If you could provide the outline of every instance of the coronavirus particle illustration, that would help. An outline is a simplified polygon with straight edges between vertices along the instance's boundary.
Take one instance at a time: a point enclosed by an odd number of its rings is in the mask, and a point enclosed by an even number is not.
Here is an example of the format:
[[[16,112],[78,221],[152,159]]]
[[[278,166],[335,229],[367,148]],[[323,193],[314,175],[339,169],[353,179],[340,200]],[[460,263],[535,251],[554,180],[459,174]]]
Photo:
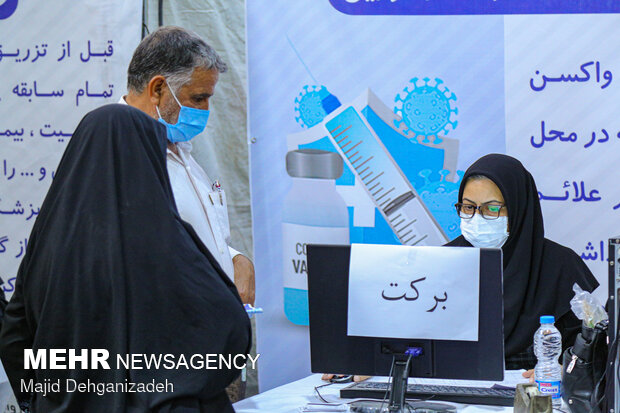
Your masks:
[[[304,128],[309,128],[323,121],[324,118],[335,109],[340,106],[340,101],[323,86],[304,85],[303,89],[295,99],[295,117],[297,122]]]
[[[435,173],[430,169],[426,169],[419,172],[419,176],[423,178],[425,182],[421,188],[417,188],[420,196],[437,221],[443,229],[450,240],[460,235],[460,219],[454,210],[454,205],[458,200],[458,194],[459,188],[464,172],[460,170],[456,171],[456,176],[453,176],[453,182],[448,180],[449,171],[445,169],[441,169]]]
[[[421,80],[414,77],[403,91],[395,97],[395,103],[394,112],[402,119],[394,121],[395,127],[399,129],[406,135],[412,137],[424,136],[423,142],[429,142],[432,136],[434,143],[440,143],[439,135],[447,135],[449,131],[455,129],[458,123],[455,118],[458,113],[456,105],[456,95],[447,88],[441,79],[435,78],[434,84],[430,83],[430,79],[426,77]]]

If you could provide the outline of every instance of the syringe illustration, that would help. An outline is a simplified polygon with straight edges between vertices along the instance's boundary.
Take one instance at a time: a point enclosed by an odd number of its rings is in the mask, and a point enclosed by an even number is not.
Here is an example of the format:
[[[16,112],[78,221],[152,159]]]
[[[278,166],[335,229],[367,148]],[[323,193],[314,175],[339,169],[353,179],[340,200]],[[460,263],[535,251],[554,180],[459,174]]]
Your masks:
[[[361,114],[353,106],[341,107],[328,115],[322,123],[327,131],[327,135],[351,170],[361,182],[369,196],[403,245],[441,245],[447,242],[448,238],[426,207],[411,184],[374,131]]]
[[[361,182],[370,198],[384,217],[394,233],[403,245],[443,245],[448,241],[448,237],[429,211],[405,175],[375,132],[355,105],[346,107],[340,106],[340,101],[323,87],[316,92],[320,99],[320,105],[326,116],[321,122],[315,119],[304,127],[327,128],[327,135],[351,170]],[[319,84],[287,35],[286,37],[292,49],[314,83]],[[303,118],[300,106],[300,118]]]

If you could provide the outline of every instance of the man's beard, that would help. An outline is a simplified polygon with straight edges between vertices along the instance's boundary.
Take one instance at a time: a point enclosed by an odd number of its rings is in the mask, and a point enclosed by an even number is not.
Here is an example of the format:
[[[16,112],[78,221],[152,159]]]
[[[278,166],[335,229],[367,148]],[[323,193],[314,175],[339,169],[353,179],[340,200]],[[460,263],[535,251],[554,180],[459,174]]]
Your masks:
[[[172,124],[176,124],[178,119],[179,110],[179,106],[174,99],[170,99],[160,106],[160,112],[161,116],[167,123]]]

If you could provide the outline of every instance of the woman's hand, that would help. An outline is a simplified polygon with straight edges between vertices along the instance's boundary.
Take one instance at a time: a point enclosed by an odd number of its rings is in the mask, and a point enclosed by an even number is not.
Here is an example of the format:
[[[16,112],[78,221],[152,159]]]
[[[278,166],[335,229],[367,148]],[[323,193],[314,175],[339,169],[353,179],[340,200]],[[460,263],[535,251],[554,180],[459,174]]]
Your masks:
[[[372,376],[368,376],[357,375],[353,376],[353,382],[359,382],[364,381],[371,377]],[[323,374],[322,379],[323,380],[328,381],[338,375],[334,374]]]
[[[534,369],[530,369],[522,373],[522,375],[524,378],[528,378],[530,383],[534,383],[535,379],[534,374]]]

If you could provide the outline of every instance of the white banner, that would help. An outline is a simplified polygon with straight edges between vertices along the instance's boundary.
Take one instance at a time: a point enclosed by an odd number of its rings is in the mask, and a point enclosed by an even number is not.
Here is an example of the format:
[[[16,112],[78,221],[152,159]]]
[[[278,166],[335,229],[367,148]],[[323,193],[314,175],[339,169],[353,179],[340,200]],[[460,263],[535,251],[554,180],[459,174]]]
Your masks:
[[[89,111],[104,104],[115,103],[126,93],[127,67],[133,51],[140,40],[142,17],[142,2],[138,0],[80,1],[60,0],[52,2],[7,0],[0,5],[0,125],[0,276],[4,282],[2,288],[9,299],[12,293],[17,270],[26,249],[30,232],[65,147],[80,119]]]
[[[547,237],[572,248],[583,258],[602,285],[595,294],[604,302],[607,286],[607,238],[618,235],[614,225],[620,213],[620,190],[609,176],[617,159],[620,126],[616,112],[620,59],[612,46],[620,37],[620,7],[615,3],[560,3],[548,1],[478,1],[434,0],[429,2],[322,0],[251,0],[247,5],[252,205],[258,302],[266,311],[258,320],[258,350],[261,354],[260,386],[262,391],[310,374],[306,291],[301,284],[289,289],[283,279],[284,258],[292,247],[284,244],[283,223],[329,228],[342,225],[342,214],[349,212],[349,243],[411,245],[429,233],[418,245],[438,245],[443,236],[451,240],[460,234],[459,219],[454,210],[461,174],[474,161],[487,153],[506,153],[519,158],[532,173],[539,188]],[[299,159],[287,164],[287,153],[307,150],[333,152],[342,156],[343,174],[314,177],[311,172],[321,164]],[[337,191],[310,192],[309,181],[330,181]],[[347,111],[356,113],[356,123],[329,124]],[[364,144],[347,136],[348,126],[364,133]],[[331,207],[322,209],[317,200],[329,197]],[[334,165],[326,162],[324,170],[334,172]],[[339,218],[327,224],[327,213]],[[300,205],[293,214],[291,205]],[[369,151],[369,141],[377,148]]]
[[[571,248],[581,255],[601,284],[595,294],[604,305],[607,299],[608,239],[620,234],[620,189],[614,174],[620,152],[620,119],[617,113],[617,103],[620,99],[620,57],[610,44],[620,39],[620,15],[509,16],[505,20],[506,64],[506,144],[508,153],[520,159],[536,180],[545,222],[545,236]],[[522,30],[525,24],[532,30]]]
[[[76,2],[65,0],[51,3],[17,1],[14,12],[0,21],[0,72],[2,76],[0,87],[0,261],[0,276],[4,282],[3,289],[8,296],[12,294],[17,268],[26,249],[29,234],[63,151],[73,131],[84,114],[101,105],[115,103],[125,94],[127,66],[133,51],[140,39],[141,21],[141,0],[87,1]]]

